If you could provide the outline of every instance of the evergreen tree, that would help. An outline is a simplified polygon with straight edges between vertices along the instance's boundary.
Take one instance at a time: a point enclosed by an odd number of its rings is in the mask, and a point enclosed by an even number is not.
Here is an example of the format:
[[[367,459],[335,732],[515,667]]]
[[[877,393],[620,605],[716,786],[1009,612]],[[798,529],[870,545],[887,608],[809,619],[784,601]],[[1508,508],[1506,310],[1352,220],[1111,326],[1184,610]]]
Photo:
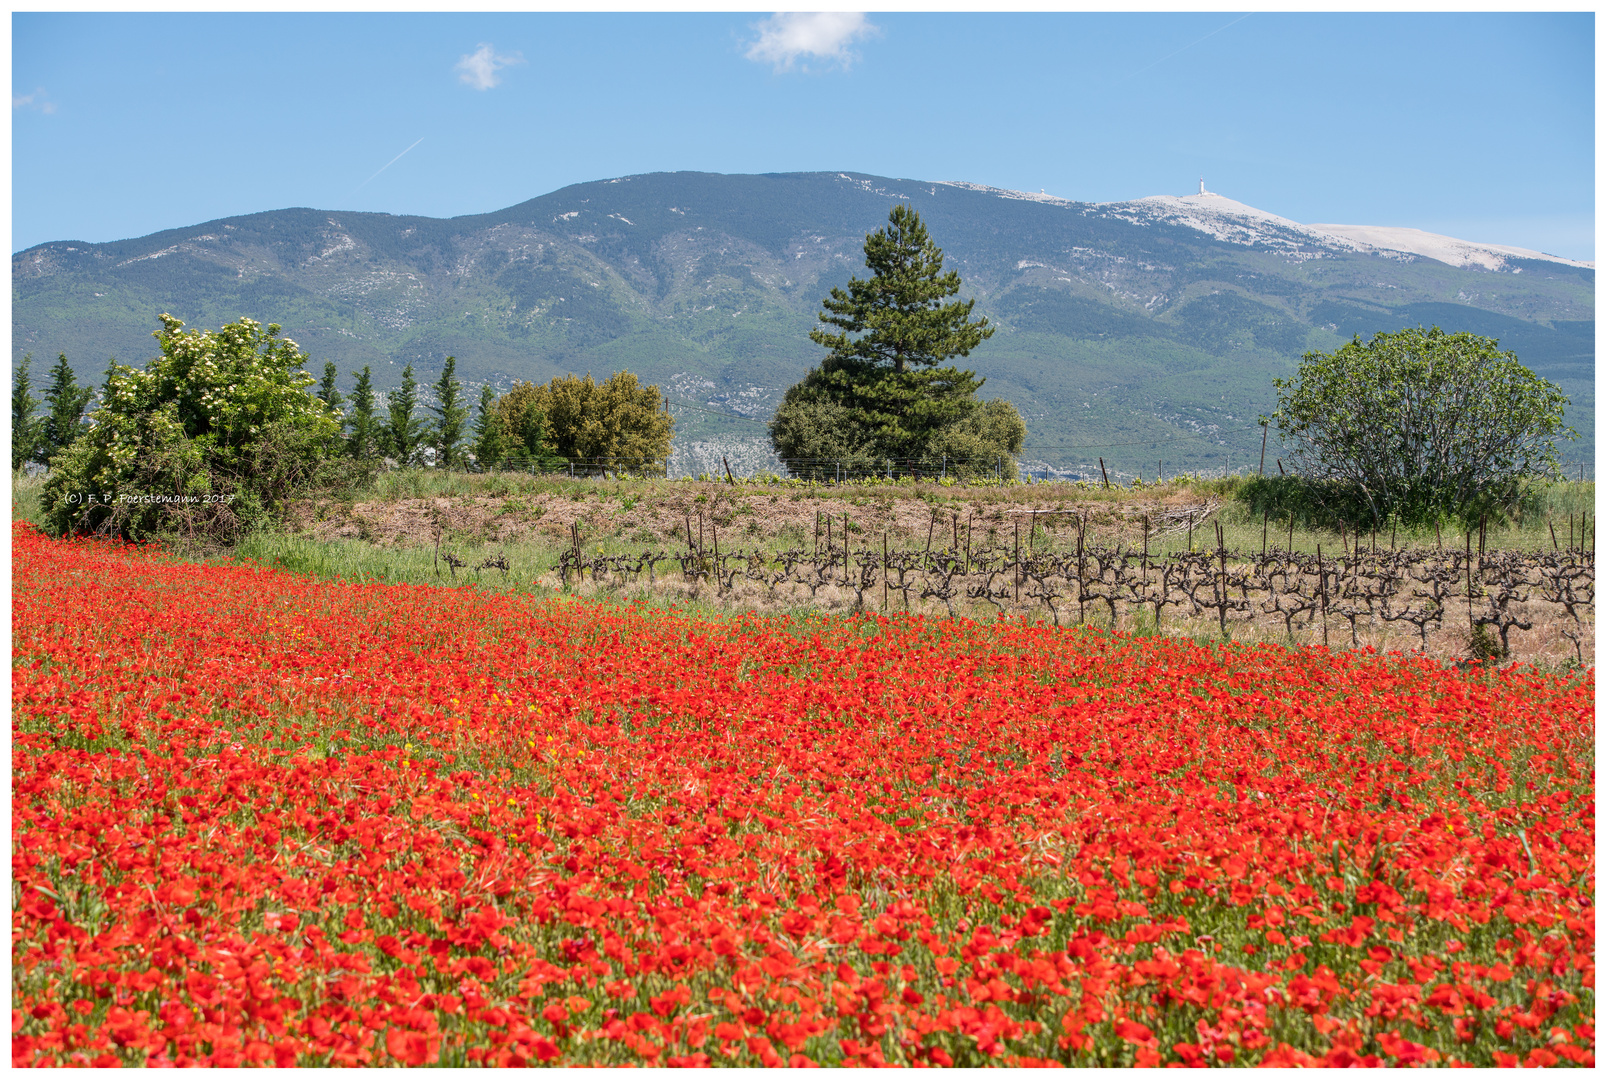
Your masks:
[[[400,389],[387,394],[389,418],[383,432],[384,451],[399,467],[417,463],[422,436],[423,421],[414,415],[418,405],[418,390],[412,366],[408,364],[404,368]]]
[[[13,471],[20,469],[26,464],[37,459],[43,434],[43,417],[37,415],[40,402],[32,396],[30,375],[31,355],[25,354],[18,366],[14,381],[12,408],[12,433]]]
[[[986,318],[970,319],[975,300],[951,300],[962,286],[957,272],[942,273],[943,257],[917,213],[902,203],[892,209],[887,226],[866,237],[864,248],[869,279],[852,278],[846,289],[832,288],[810,338],[830,351],[821,364],[787,392],[770,429],[776,453],[789,460],[828,456],[866,465],[921,459],[945,441],[943,433],[961,423],[992,431],[993,424],[978,425],[976,393],[984,382],[971,371],[941,364],[956,356],[964,356],[995,331]]]
[[[326,404],[332,412],[340,413],[345,399],[336,387],[337,369],[334,362],[326,362],[322,380],[316,396]]]
[[[497,397],[492,387],[487,383],[482,390],[473,430],[474,434],[473,453],[476,461],[482,469],[489,469],[504,462],[507,455],[503,426],[496,412]]]
[[[461,465],[464,452],[462,444],[464,428],[468,418],[468,411],[463,402],[463,387],[455,375],[455,357],[448,356],[441,377],[433,389],[437,404],[428,408],[437,416],[431,432],[432,444],[436,450],[436,466],[449,469]]]
[[[348,454],[358,460],[369,460],[379,454],[382,428],[375,416],[376,399],[372,386],[370,367],[365,366],[357,377],[351,399],[352,408],[345,425],[351,430],[347,438]]]
[[[38,460],[46,464],[62,450],[73,443],[87,428],[84,418],[87,407],[93,395],[92,388],[78,386],[65,354],[60,354],[57,363],[51,370],[51,382],[45,392],[46,411]],[[111,367],[114,371],[116,366],[114,361]]]
[[[865,238],[865,266],[873,272],[870,280],[850,279],[847,292],[836,287],[824,301],[820,322],[839,329],[836,334],[818,328],[810,333],[811,340],[831,350],[828,360],[903,375],[916,368],[932,367],[954,356],[964,356],[995,331],[986,318],[970,321],[974,300],[942,303],[959,292],[961,284],[958,272],[942,273],[943,258],[916,212],[900,202],[891,211],[888,225]],[[849,333],[863,335],[850,340]]]

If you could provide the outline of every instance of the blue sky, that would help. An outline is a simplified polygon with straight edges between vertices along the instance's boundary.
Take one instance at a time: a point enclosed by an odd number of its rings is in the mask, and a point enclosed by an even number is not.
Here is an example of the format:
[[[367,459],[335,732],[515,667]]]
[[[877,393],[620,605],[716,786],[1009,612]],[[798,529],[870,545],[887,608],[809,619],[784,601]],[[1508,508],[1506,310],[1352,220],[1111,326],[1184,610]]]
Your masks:
[[[1202,174],[1211,190],[1302,222],[1402,226],[1594,259],[1594,18],[1593,14],[1228,14],[880,14],[793,18],[755,14],[12,14],[13,251],[51,240],[111,241],[222,217],[293,206],[444,216],[488,212],[578,182],[653,171],[757,172],[843,170],[910,178],[964,180],[1097,202],[1194,191]]]

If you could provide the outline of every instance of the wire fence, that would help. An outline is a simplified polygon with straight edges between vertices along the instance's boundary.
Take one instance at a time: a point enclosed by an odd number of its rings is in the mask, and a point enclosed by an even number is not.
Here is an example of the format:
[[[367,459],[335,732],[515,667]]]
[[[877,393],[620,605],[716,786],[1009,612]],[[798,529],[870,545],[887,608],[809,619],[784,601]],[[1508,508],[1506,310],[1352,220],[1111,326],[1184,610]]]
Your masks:
[[[481,474],[503,472],[551,476],[624,478],[629,477],[658,477],[755,482],[760,483],[794,479],[830,483],[863,482],[869,480],[988,481],[994,483],[1021,475],[1015,458],[1005,455],[991,455],[985,458],[883,459],[845,459],[823,458],[776,459],[780,470],[735,468],[726,457],[713,470],[689,471],[673,474],[666,459],[616,458],[575,459],[561,463],[505,462],[492,465],[467,464],[466,471]]]
[[[501,472],[577,478],[625,478],[648,477],[758,483],[804,480],[820,483],[840,483],[905,480],[964,483],[999,483],[1008,479],[1040,483],[1092,483],[1107,487],[1156,482],[1181,475],[1211,478],[1284,472],[1281,461],[1251,464],[1235,468],[1226,460],[1221,468],[1190,469],[1167,473],[1165,460],[1157,459],[1153,473],[1140,466],[1126,470],[1097,457],[1094,461],[1054,462],[1034,458],[995,455],[979,458],[923,458],[919,459],[819,458],[773,459],[779,468],[744,466],[723,457],[709,470],[674,469],[672,459],[616,458],[577,459],[555,463],[505,462],[489,466],[471,462],[464,470],[481,474]],[[1559,479],[1571,482],[1594,481],[1594,461],[1560,462]]]

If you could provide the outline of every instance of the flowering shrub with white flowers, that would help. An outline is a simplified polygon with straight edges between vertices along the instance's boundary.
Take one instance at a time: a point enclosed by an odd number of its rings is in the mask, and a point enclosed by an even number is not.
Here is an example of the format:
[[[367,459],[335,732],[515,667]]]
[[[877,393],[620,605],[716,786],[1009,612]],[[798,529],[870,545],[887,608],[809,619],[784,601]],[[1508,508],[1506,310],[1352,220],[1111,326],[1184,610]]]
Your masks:
[[[287,499],[308,487],[328,485],[339,469],[352,467],[339,458],[342,417],[308,391],[316,379],[304,369],[308,358],[292,340],[280,336],[280,327],[243,318],[216,331],[185,330],[182,321],[164,312],[156,334],[162,352],[142,370],[114,364],[87,433],[61,454],[42,493],[51,525],[61,533],[112,533],[136,540],[163,533],[227,542],[270,520]]]

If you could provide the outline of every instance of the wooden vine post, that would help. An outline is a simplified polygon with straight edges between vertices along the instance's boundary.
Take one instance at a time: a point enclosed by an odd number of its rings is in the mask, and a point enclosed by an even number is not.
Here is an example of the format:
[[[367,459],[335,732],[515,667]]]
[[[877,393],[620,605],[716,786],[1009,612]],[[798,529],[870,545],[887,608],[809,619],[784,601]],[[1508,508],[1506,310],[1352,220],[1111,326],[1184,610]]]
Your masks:
[[[1323,644],[1326,649],[1329,643],[1328,633],[1326,579],[1320,542],[1318,542],[1316,553],[1317,569],[1319,580],[1319,597],[1321,613]]]
[[[1020,547],[1020,522],[1018,517],[1015,523],[1015,560],[1013,576],[1015,599],[1019,604],[1020,594],[1021,570]]]

